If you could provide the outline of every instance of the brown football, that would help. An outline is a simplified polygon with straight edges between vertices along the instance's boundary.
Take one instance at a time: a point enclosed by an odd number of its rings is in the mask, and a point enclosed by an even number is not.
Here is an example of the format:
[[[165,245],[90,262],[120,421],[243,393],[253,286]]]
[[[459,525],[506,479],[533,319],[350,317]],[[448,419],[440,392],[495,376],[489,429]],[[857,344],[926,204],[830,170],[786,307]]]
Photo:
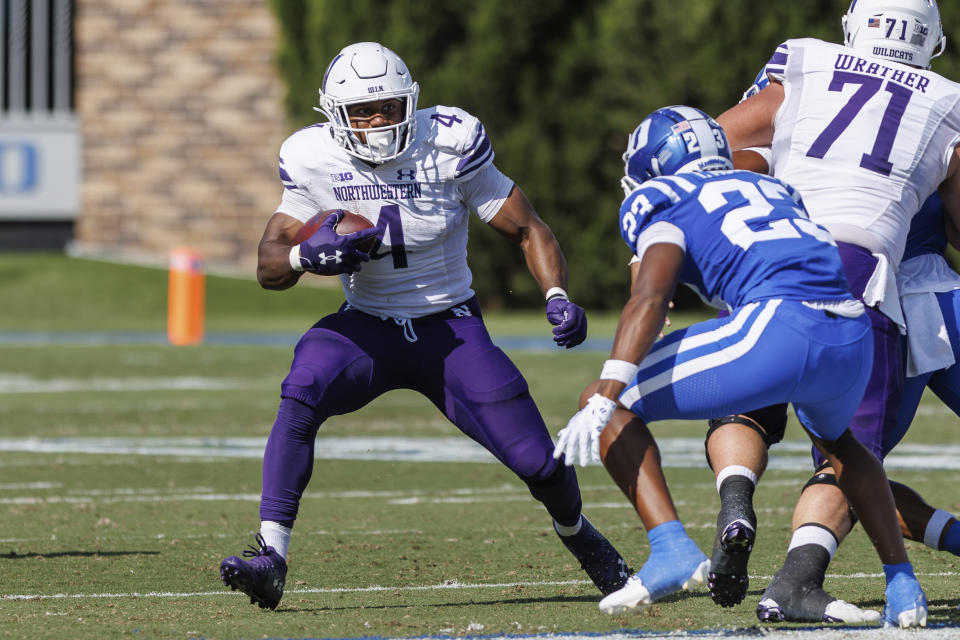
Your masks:
[[[331,209],[318,213],[305,222],[293,239],[293,244],[299,244],[314,234],[329,215],[336,212],[343,212],[343,217],[334,228],[339,235],[346,235],[358,231],[374,227],[372,222],[360,215],[346,210],[338,209]],[[357,244],[357,248],[365,252],[369,252],[378,239],[374,236]]]

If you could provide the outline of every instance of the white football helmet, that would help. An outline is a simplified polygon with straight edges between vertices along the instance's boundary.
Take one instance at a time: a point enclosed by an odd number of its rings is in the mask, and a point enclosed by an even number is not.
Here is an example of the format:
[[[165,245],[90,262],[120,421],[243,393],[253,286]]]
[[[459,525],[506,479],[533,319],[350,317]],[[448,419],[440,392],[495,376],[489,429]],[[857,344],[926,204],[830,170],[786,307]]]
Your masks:
[[[379,164],[395,158],[409,146],[415,135],[415,117],[419,87],[413,80],[403,60],[389,48],[374,42],[362,42],[347,46],[336,55],[326,70],[319,92],[319,108],[313,108],[324,114],[332,124],[335,141],[349,153],[363,160]],[[361,129],[351,127],[346,108],[351,105],[396,98],[405,99],[405,118],[397,125]],[[361,142],[358,134],[363,132],[367,143]]]
[[[931,59],[943,53],[946,41],[942,28],[936,0],[853,0],[847,12],[842,19],[845,45],[866,56],[883,59],[929,69]]]

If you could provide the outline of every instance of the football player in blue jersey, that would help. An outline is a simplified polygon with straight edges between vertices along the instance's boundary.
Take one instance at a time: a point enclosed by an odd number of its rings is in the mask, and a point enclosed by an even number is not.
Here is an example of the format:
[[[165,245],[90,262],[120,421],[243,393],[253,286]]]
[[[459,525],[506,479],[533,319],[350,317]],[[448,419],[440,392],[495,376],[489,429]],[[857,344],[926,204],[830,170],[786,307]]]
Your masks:
[[[328,418],[357,410],[387,391],[404,388],[420,392],[466,435],[482,445],[516,475],[545,508],[560,539],[601,592],[607,594],[622,587],[630,573],[619,553],[581,513],[582,501],[575,472],[553,458],[554,444],[519,369],[489,338],[471,282],[467,259],[468,219],[473,213],[522,249],[530,272],[545,295],[545,313],[559,347],[572,348],[586,339],[586,313],[566,296],[567,265],[556,239],[516,184],[496,168],[492,146],[481,121],[460,108],[440,106],[417,109],[418,86],[401,58],[380,43],[364,42],[345,47],[331,62],[323,78],[319,108],[329,121],[294,132],[281,147],[279,174],[284,187],[281,204],[267,223],[258,252],[258,280],[267,289],[288,289],[306,272],[340,276],[346,302],[338,311],[319,320],[298,342],[288,376],[281,385],[281,404],[264,453],[258,546],[221,562],[220,575],[226,585],[241,590],[260,606],[275,608],[282,597],[290,537],[302,497],[314,470],[314,446],[318,429]],[[296,234],[317,211],[342,208],[365,216],[375,228],[338,236],[333,228],[340,216],[332,214],[310,238],[295,243]],[[358,243],[376,235],[376,244],[368,251],[360,251]]]
[[[704,581],[711,563],[686,534],[670,498],[659,464],[659,452],[647,424],[666,419],[700,419],[791,401],[812,442],[838,470],[838,484],[857,509],[887,573],[886,605],[895,617],[908,610],[925,619],[926,601],[906,554],[889,487],[880,461],[849,432],[848,425],[867,385],[874,353],[870,325],[862,304],[850,294],[836,244],[827,231],[809,219],[797,191],[778,180],[750,172],[733,170],[732,155],[722,128],[704,112],[679,105],[658,110],[642,121],[629,137],[623,183],[627,196],[620,209],[620,233],[639,263],[631,295],[621,314],[610,358],[604,364],[599,378],[583,391],[580,410],[559,434],[555,457],[565,456],[568,464],[600,460],[635,507],[647,531],[651,550],[647,561],[622,589],[603,598],[599,607],[610,614],[641,607],[681,589],[692,589]],[[693,288],[706,302],[729,311],[729,316],[705,321],[656,341],[678,282]]]

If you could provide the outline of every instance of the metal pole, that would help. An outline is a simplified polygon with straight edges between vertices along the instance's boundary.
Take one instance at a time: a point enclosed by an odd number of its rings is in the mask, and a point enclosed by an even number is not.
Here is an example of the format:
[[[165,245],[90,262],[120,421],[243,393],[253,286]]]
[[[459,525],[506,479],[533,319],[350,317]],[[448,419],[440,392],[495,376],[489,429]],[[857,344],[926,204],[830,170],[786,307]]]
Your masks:
[[[9,108],[11,112],[24,112],[26,108],[26,87],[27,43],[27,13],[26,0],[10,0],[9,50],[8,54],[9,58]]]
[[[31,111],[35,114],[46,113],[49,108],[49,14],[48,0],[32,0],[30,4],[31,12],[30,29],[31,33],[30,44],[31,56],[30,61]]]
[[[65,113],[70,112],[72,99],[72,29],[73,5],[72,0],[54,0],[53,11],[53,108],[55,113]]]

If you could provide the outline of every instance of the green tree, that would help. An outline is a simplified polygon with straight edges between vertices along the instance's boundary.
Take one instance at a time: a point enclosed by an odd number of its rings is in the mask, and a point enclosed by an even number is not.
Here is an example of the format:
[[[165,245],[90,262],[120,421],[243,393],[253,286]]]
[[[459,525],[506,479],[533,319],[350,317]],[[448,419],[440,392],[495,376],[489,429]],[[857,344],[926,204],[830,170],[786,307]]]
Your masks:
[[[619,239],[617,213],[622,194],[619,187],[626,136],[646,114],[662,106],[685,103],[717,115],[734,104],[782,40],[806,36],[842,42],[840,18],[847,9],[848,0],[597,0],[587,3],[570,0],[489,0],[470,2],[447,0],[271,0],[284,32],[278,60],[289,87],[286,105],[293,127],[315,121],[314,105],[326,65],[339,49],[352,42],[375,39],[402,55],[421,86],[420,105],[458,105],[482,119],[494,145],[497,166],[516,181],[559,238],[570,268],[570,292],[580,303],[597,308],[617,308],[626,297],[628,250]],[[474,218],[471,222],[469,256],[477,290],[486,306],[541,305],[542,301],[517,249]],[[944,25],[955,25],[953,42],[960,42],[960,6],[942,4]],[[957,59],[946,56],[934,62],[934,70],[960,81]],[[693,296],[680,299],[693,305]]]

